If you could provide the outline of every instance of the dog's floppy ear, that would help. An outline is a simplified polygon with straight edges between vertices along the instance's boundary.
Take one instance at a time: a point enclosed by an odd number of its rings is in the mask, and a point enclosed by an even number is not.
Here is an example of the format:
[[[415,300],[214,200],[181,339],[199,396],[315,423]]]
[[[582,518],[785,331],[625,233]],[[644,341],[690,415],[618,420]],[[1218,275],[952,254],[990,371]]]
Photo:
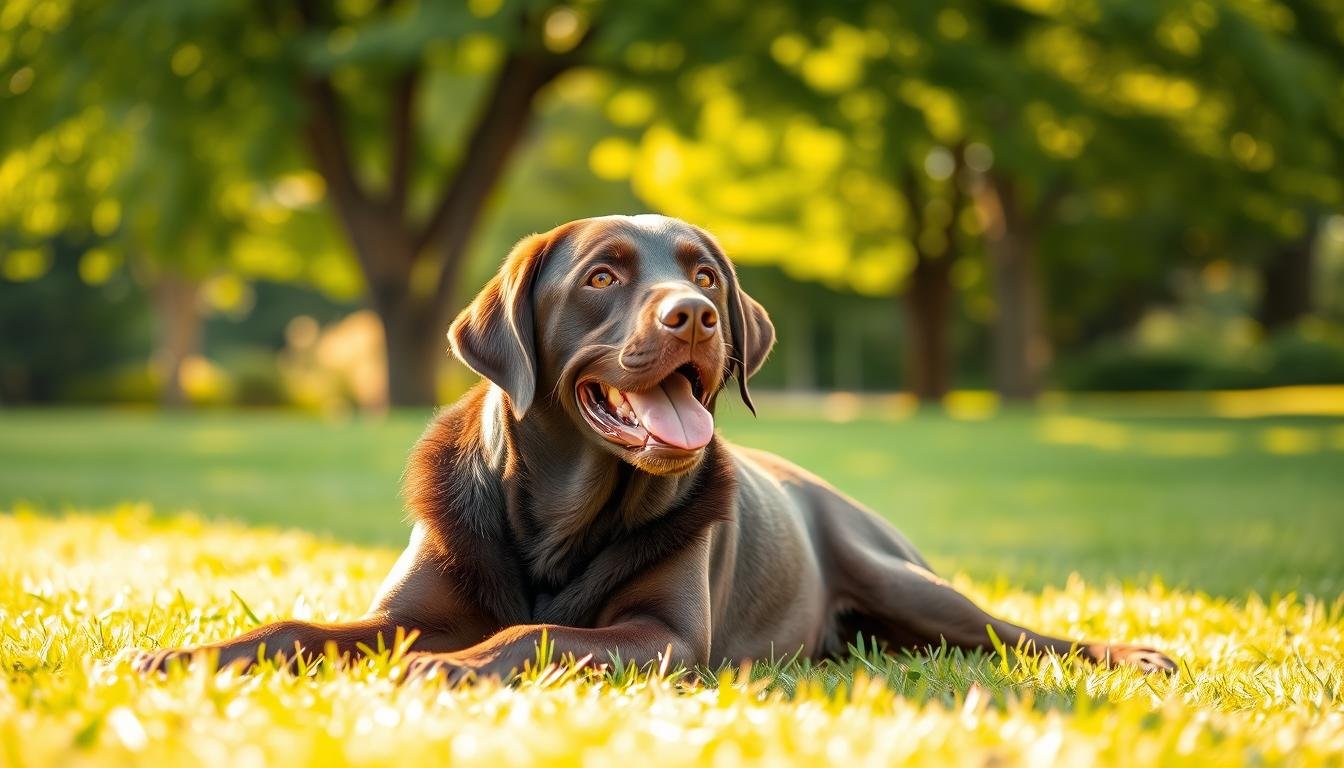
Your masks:
[[[734,272],[729,298],[730,330],[736,362],[740,394],[743,401],[754,415],[755,411],[748,388],[748,379],[756,373],[764,363],[775,341],[775,329],[764,307],[741,289]]]
[[[727,283],[729,314],[730,352],[729,371],[738,378],[740,397],[754,415],[755,411],[749,392],[748,381],[764,364],[773,346],[775,339],[775,330],[766,309],[742,289],[732,264],[716,241],[706,233],[701,232],[707,247],[722,264],[728,279]]]
[[[514,417],[521,420],[535,397],[537,372],[532,301],[533,282],[546,254],[560,236],[554,229],[551,233],[530,235],[515,245],[498,272],[451,325],[448,334],[453,353],[466,365],[502,389],[508,396]]]

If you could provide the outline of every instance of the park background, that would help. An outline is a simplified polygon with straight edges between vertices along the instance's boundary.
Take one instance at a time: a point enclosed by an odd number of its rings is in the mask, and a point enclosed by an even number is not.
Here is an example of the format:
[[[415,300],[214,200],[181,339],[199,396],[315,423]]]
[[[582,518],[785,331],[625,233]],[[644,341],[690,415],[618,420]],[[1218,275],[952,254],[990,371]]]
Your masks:
[[[4,0],[0,7],[0,568],[0,764],[163,761],[396,764],[421,747],[459,762],[781,760],[1131,764],[1182,762],[1328,764],[1344,744],[1344,76],[1344,8],[1331,0],[969,0],[942,2],[510,2],[155,0],[98,3]],[[1004,616],[1057,634],[1139,640],[1173,653],[1183,669],[1162,680],[1068,664],[1023,665],[1003,657],[856,658],[833,666],[763,663],[741,679],[701,674],[702,693],[683,697],[688,678],[607,676],[593,693],[568,672],[436,699],[431,689],[390,687],[396,655],[359,668],[219,681],[202,675],[144,682],[118,660],[127,648],[207,642],[283,616],[336,620],[359,614],[408,533],[397,488],[405,457],[435,405],[450,402],[477,378],[447,354],[445,328],[521,236],[584,216],[651,211],[682,217],[715,233],[777,325],[779,345],[753,384],[759,418],[724,397],[717,425],[728,438],[794,459],[892,520],[960,587]]]
[[[1332,2],[1256,2],[712,3],[551,4],[350,2],[298,4],[173,2],[88,7],[52,0],[12,0],[0,18],[5,121],[0,129],[0,401],[341,406],[425,405],[451,400],[471,378],[445,354],[445,326],[521,236],[585,216],[649,210],[685,218],[715,233],[778,322],[780,344],[758,387],[797,390],[904,391],[935,403],[953,388],[987,390],[1025,401],[1046,390],[1218,389],[1344,382],[1344,16]]]

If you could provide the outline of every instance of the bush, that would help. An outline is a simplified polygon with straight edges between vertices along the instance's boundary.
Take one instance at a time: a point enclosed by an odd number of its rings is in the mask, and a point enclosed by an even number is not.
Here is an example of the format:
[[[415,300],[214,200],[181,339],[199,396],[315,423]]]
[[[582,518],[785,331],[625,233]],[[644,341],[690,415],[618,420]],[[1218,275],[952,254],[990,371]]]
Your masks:
[[[1206,381],[1234,378],[1214,363],[1186,350],[1148,350],[1120,344],[1107,344],[1098,346],[1058,365],[1055,374],[1056,381],[1063,389],[1087,391],[1144,391],[1200,388]]]
[[[82,250],[59,240],[50,244],[52,261],[46,273],[27,282],[14,282],[0,277],[0,403],[56,402],[71,388],[104,402],[96,388],[72,387],[72,378],[86,379],[90,374],[105,381],[129,375],[128,361],[136,361],[141,369],[150,351],[153,324],[146,298],[125,270],[119,270],[103,283],[91,286],[80,277],[78,266]],[[7,245],[0,236],[0,252]]]
[[[1268,375],[1266,385],[1315,384],[1344,384],[1344,342],[1326,333],[1289,332],[1277,335],[1267,344],[1272,362]]]
[[[108,370],[74,375],[59,391],[57,397],[60,401],[73,404],[101,405],[108,404],[151,404],[159,402],[161,383],[147,362],[140,362],[125,365]]]
[[[236,347],[219,354],[219,364],[229,375],[231,382],[231,404],[248,406],[266,406],[289,405],[292,401],[280,371],[276,353],[268,349],[257,347]]]
[[[1129,341],[1104,342],[1057,364],[1054,371],[1054,380],[1062,389],[1086,391],[1128,391],[1236,389],[1313,384],[1344,384],[1344,343],[1330,334],[1309,326],[1305,329],[1285,331],[1246,350],[1235,352],[1191,344],[1173,347],[1147,348]]]

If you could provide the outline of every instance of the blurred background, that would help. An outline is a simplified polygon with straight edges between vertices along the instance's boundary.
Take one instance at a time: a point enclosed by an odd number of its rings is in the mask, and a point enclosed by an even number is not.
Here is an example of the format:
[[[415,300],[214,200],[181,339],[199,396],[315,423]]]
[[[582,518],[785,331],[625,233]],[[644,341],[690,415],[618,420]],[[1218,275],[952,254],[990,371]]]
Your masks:
[[[1344,434],[1344,375],[1344,7],[1336,0],[954,0],[930,2],[367,0],[4,0],[0,14],[0,402],[9,410],[0,503],[23,497],[49,504],[147,498],[260,520],[317,496],[342,509],[364,497],[350,468],[373,461],[389,486],[430,404],[450,402],[476,378],[446,354],[445,328],[518,238],[582,216],[653,211],[684,218],[715,233],[779,328],[779,346],[753,388],[780,393],[761,424],[777,418],[796,431],[768,434],[728,413],[724,428],[796,457],[815,449],[812,465],[873,504],[891,506],[893,473],[918,461],[928,494],[946,494],[978,456],[1007,483],[1093,450],[1140,463],[1083,466],[1103,486],[1115,472],[1164,473],[1175,456],[1208,475],[1190,487],[1235,489],[1215,506],[1249,525],[1297,524],[1330,538],[1342,528],[1331,499]],[[1165,515],[1160,501],[1110,488],[1075,499],[983,479],[974,498],[924,497],[937,510],[1058,507],[1057,526],[1081,505]],[[322,477],[295,495],[226,457],[317,457],[332,439],[352,447],[308,468]],[[14,410],[32,404],[270,407],[266,416],[159,415],[151,424],[117,411]],[[378,413],[416,408],[387,433],[333,436],[294,415]],[[842,434],[870,452],[843,460],[808,439],[816,424],[865,421],[881,429]],[[374,531],[353,509],[307,522],[354,536],[402,535],[394,515]],[[1262,520],[1287,489],[1316,494],[1296,505],[1313,523]],[[1292,545],[1339,589],[1338,570],[1315,536]],[[1032,407],[986,433],[957,431],[1021,402]],[[1264,456],[1291,457],[1269,478],[1246,473]],[[901,431],[894,424],[929,412],[948,419]],[[394,488],[379,486],[368,507],[394,507]],[[920,533],[950,551],[933,518]],[[1109,405],[1059,415],[1060,402]],[[1021,539],[1002,540],[1029,564]]]

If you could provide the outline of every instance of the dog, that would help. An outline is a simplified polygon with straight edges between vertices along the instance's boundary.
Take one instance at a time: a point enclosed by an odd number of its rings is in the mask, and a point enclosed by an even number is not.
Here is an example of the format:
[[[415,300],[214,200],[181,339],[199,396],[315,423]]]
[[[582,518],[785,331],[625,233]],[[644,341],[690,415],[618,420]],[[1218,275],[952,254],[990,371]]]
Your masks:
[[[772,454],[732,445],[714,433],[715,402],[734,377],[739,396],[754,414],[748,383],[765,361],[776,336],[767,312],[741,288],[730,260],[710,234],[675,218],[643,215],[583,219],[522,240],[449,331],[451,351],[484,379],[456,403],[437,414],[412,451],[403,490],[414,524],[409,542],[363,618],[338,625],[282,620],[217,645],[143,653],[135,662],[140,671],[162,670],[174,659],[205,659],[246,668],[262,657],[284,662],[325,651],[351,656],[411,635],[407,676],[435,675],[450,680],[509,676],[534,657],[544,634],[556,652],[596,665],[614,657],[638,664],[708,665],[799,653],[812,659],[842,656],[859,632],[886,649],[992,649],[995,640],[1028,653],[1076,654],[1092,662],[1171,673],[1174,661],[1153,648],[1052,638],[991,616],[939,577],[897,529],[815,476]]]

